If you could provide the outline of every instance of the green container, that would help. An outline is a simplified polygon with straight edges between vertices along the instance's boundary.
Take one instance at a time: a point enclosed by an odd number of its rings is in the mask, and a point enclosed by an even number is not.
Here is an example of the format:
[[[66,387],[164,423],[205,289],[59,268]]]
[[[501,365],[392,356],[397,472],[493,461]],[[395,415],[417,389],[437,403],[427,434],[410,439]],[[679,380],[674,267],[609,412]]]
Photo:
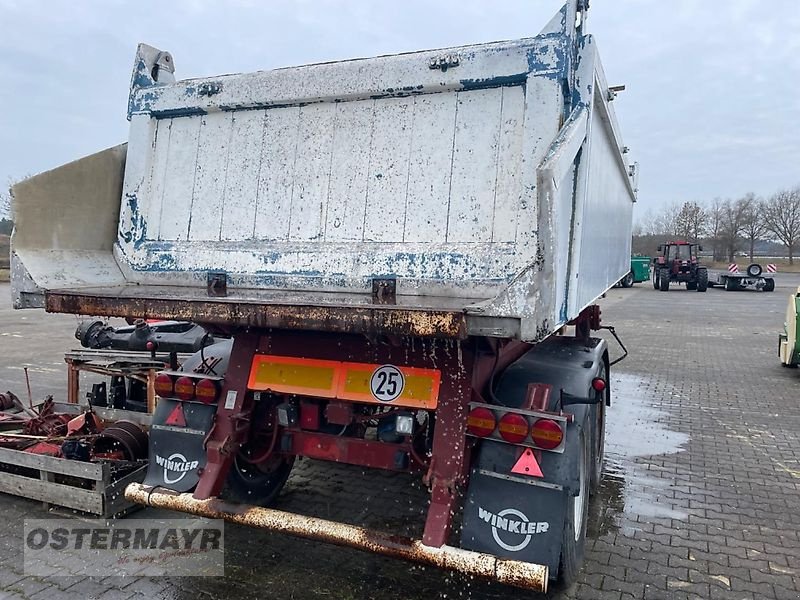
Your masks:
[[[650,269],[651,257],[636,256],[631,258],[631,272],[633,276],[633,283],[648,281],[650,277]]]

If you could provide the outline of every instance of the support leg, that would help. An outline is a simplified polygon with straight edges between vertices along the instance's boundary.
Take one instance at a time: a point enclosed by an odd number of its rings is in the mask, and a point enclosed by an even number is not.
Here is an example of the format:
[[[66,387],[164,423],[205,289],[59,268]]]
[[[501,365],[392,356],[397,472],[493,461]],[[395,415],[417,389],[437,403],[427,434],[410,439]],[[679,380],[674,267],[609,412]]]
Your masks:
[[[229,364],[217,410],[215,422],[207,443],[207,463],[194,493],[195,499],[205,499],[219,495],[223,487],[233,460],[248,432],[253,405],[252,395],[248,394],[246,387],[253,358],[258,348],[259,338],[257,334],[247,332],[235,335]]]
[[[447,373],[442,382],[436,416],[436,425],[433,443],[431,502],[428,511],[422,542],[427,546],[440,547],[446,543],[451,530],[453,515],[459,504],[469,463],[466,435],[466,422],[472,386],[470,370],[454,362],[443,368],[443,373]]]

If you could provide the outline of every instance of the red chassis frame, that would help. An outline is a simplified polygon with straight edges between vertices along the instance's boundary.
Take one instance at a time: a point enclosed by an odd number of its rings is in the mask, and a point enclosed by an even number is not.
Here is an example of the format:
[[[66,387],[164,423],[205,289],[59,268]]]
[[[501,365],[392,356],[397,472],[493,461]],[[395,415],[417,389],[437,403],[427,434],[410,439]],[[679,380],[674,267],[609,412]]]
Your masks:
[[[435,547],[444,546],[450,533],[453,515],[468,474],[471,441],[466,437],[466,421],[470,402],[485,402],[480,391],[485,389],[493,373],[503,369],[523,355],[532,346],[522,342],[492,339],[445,340],[397,338],[371,341],[364,337],[310,332],[246,331],[235,335],[230,361],[220,398],[215,424],[207,439],[207,463],[194,494],[194,499],[203,500],[220,494],[234,456],[246,439],[254,406],[254,396],[247,388],[253,358],[258,354],[272,354],[281,356],[387,364],[439,369],[442,373],[433,439],[432,455],[424,479],[432,491],[423,537],[423,544]],[[410,452],[410,444],[390,444],[356,438],[340,437],[318,432],[292,430],[290,453],[375,468],[403,470],[424,469],[418,462],[409,461],[409,468],[396,467],[393,457],[398,452]]]
[[[219,496],[235,455],[246,439],[254,406],[254,397],[247,387],[254,356],[258,354],[270,354],[279,356],[387,364],[439,369],[442,373],[430,461],[425,467],[414,461],[409,461],[409,467],[398,467],[393,458],[397,452],[411,452],[410,443],[395,444],[338,436],[312,431],[291,431],[289,453],[374,468],[401,470],[426,469],[424,480],[432,492],[422,540],[426,546],[439,547],[445,544],[451,530],[452,520],[468,477],[472,441],[466,436],[466,422],[470,402],[486,402],[482,395],[493,374],[502,371],[533,347],[523,342],[493,338],[469,338],[465,340],[447,340],[391,337],[374,340],[358,335],[332,334],[306,331],[248,330],[235,335],[230,361],[221,393],[214,427],[207,437],[207,462],[193,496],[197,501]],[[600,312],[598,306],[589,306],[572,323],[577,337],[588,337],[590,330],[600,328]]]

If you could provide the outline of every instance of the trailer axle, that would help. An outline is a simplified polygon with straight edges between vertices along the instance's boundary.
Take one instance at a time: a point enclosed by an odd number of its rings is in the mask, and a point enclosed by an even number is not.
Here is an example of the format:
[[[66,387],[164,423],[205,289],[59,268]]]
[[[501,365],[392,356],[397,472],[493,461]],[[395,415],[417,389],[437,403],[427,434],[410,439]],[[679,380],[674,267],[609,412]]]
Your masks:
[[[126,499],[139,504],[184,512],[198,516],[223,520],[233,523],[359,549],[493,580],[505,584],[546,593],[548,582],[548,566],[495,557],[491,555],[448,546],[434,547],[424,545],[421,541],[337,522],[261,507],[231,503],[217,498],[196,501],[190,493],[180,493],[132,482],[125,490]]]

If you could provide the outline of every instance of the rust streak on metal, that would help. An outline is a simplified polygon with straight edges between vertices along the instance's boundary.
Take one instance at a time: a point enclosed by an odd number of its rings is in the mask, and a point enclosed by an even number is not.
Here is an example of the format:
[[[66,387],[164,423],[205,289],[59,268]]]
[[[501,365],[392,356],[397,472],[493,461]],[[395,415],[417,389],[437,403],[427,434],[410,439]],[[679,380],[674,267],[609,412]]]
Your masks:
[[[312,330],[344,333],[387,334],[427,337],[466,339],[466,318],[462,312],[441,310],[417,310],[378,306],[309,306],[247,302],[151,298],[114,297],[51,291],[46,294],[46,310],[50,312],[112,317],[135,316],[139,318],[185,320],[203,324],[263,328]]]
[[[542,592],[547,592],[548,568],[542,565],[498,558],[494,556],[448,546],[432,547],[424,545],[421,541],[336,522],[277,510],[226,502],[217,498],[196,501],[190,493],[179,493],[134,483],[125,488],[126,500],[140,504],[180,511],[213,519],[223,519],[230,522],[373,552],[396,558],[422,563],[494,580],[506,584]]]

